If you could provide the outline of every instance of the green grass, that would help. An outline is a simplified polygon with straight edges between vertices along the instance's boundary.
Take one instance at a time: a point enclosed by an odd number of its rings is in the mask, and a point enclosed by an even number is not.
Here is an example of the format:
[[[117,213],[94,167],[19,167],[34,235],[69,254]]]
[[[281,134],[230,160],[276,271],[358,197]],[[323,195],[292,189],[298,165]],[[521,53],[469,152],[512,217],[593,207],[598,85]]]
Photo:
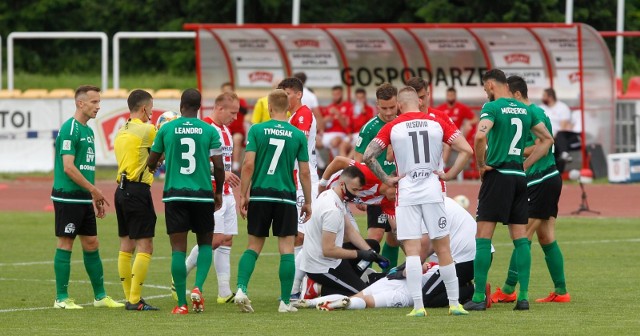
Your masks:
[[[50,89],[63,88],[70,88],[74,89],[82,84],[88,84],[101,85],[102,82],[100,73],[69,74],[49,75],[22,73],[18,72],[14,78],[14,88],[22,90],[33,88]],[[120,82],[120,87],[128,89],[141,88],[147,88],[155,90],[160,89],[183,89],[191,87],[197,87],[197,80],[195,72],[181,75],[158,73],[146,73],[143,75],[121,73]],[[109,71],[109,88],[112,88],[112,73]]]
[[[213,304],[217,286],[214,271],[210,273],[204,289],[208,302],[205,313],[185,316],[171,316],[170,311],[174,305],[168,290],[170,279],[170,248],[164,228],[164,217],[159,213],[155,251],[143,293],[149,302],[162,308],[157,312],[129,312],[122,310],[107,310],[88,307],[81,311],[50,310],[55,292],[52,258],[55,247],[53,232],[53,213],[1,213],[0,234],[6,239],[0,246],[0,328],[2,335],[22,335],[79,334],[112,335],[135,334],[160,335],[211,334],[286,335],[333,334],[346,335],[416,335],[420,334],[457,335],[486,334],[496,335],[531,334],[542,335],[584,335],[637,334],[640,326],[636,310],[639,270],[637,263],[640,240],[640,227],[637,220],[562,218],[558,221],[557,236],[564,254],[568,287],[574,301],[567,304],[533,304],[529,312],[512,312],[513,304],[497,305],[485,312],[474,312],[468,317],[448,317],[446,309],[430,309],[427,319],[411,319],[404,316],[410,309],[374,309],[363,311],[323,312],[304,310],[294,314],[280,314],[276,312],[279,293],[277,248],[275,240],[270,239],[258,263],[249,286],[249,292],[256,314],[241,314],[234,305]],[[117,229],[114,213],[99,221],[100,252],[103,259],[107,292],[117,300],[123,297],[117,274]],[[499,226],[494,241],[497,252],[488,278],[494,287],[503,283],[512,246],[505,227]],[[80,303],[92,302],[92,291],[82,264],[81,248],[77,242],[73,252],[70,294]],[[531,299],[546,296],[553,288],[538,244],[533,244],[533,261],[530,291]],[[235,283],[238,258],[246,246],[245,221],[239,221],[240,235],[236,238],[232,252],[232,283]],[[364,217],[358,217],[359,224],[364,225]],[[193,284],[193,271],[187,283]]]

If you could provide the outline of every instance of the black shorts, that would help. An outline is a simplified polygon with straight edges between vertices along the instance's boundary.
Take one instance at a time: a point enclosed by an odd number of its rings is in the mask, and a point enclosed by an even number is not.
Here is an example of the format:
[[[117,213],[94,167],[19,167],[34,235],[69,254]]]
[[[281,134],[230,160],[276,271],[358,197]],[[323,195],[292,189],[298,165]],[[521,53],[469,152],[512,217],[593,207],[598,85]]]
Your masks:
[[[479,198],[476,221],[501,222],[504,224],[528,224],[528,207],[526,179],[524,176],[503,174],[495,169],[485,172],[479,193]]]
[[[347,296],[351,296],[363,290],[367,286],[360,277],[360,276],[354,269],[349,260],[343,259],[339,265],[335,268],[331,268],[327,273],[307,273],[308,277],[314,281],[322,285],[321,291],[321,295],[325,296],[326,295],[338,294]]]
[[[165,202],[165,214],[167,233],[169,234],[186,232],[190,230],[195,233],[209,233],[214,231],[214,202],[199,202],[177,201]]]
[[[446,291],[446,287],[438,270],[433,276],[432,275],[422,288],[424,306],[428,308],[448,307],[449,303]],[[465,302],[470,300],[473,293],[473,284],[474,272],[473,261],[474,260],[455,264],[455,267],[458,279],[459,290],[459,302]],[[461,289],[467,287],[472,289],[467,291]]]
[[[377,205],[367,205],[367,228],[380,228],[385,230],[385,232],[390,232],[391,230],[387,215],[383,212],[381,206]]]
[[[298,232],[298,218],[296,205],[278,202],[250,201],[248,206],[247,223],[247,230],[249,234],[258,237],[269,237],[269,230],[271,227],[273,236],[283,237],[290,236],[296,236]]]
[[[128,182],[124,189],[116,188],[114,199],[115,208],[118,222],[118,233],[119,237],[123,237],[127,236],[132,239],[149,238],[154,237],[157,216],[155,212],[149,185],[145,183],[135,182]]]
[[[559,173],[541,182],[528,187],[529,208],[528,213],[530,218],[547,220],[551,217],[557,217],[558,211],[558,204],[562,188],[562,179]]]
[[[70,237],[75,238],[76,235],[87,236],[97,236],[97,232],[96,217],[93,204],[85,204],[58,202],[53,201],[55,213],[55,235],[58,237]]]

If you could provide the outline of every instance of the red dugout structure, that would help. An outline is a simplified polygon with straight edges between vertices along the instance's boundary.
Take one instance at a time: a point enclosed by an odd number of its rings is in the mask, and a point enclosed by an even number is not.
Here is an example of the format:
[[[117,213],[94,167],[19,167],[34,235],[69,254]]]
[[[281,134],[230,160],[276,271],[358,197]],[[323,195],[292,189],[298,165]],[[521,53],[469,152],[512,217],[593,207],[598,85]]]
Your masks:
[[[372,98],[376,87],[385,81],[401,87],[407,78],[414,76],[425,77],[431,83],[432,105],[444,101],[447,87],[456,86],[459,100],[478,110],[487,99],[482,87],[481,76],[487,69],[500,68],[510,75],[516,74],[525,78],[529,87],[529,96],[534,102],[539,101],[545,88],[554,87],[559,99],[582,112],[583,143],[600,143],[606,153],[613,152],[613,121],[615,113],[615,76],[610,53],[599,33],[586,24],[490,24],[305,24],[294,26],[288,24],[248,25],[239,26],[226,24],[188,24],[183,28],[196,31],[196,56],[199,89],[203,92],[204,109],[211,108],[222,83],[229,81],[234,84],[239,95],[249,99],[257,99],[270,91],[273,80],[289,76],[298,71],[304,71],[308,78],[307,85],[313,89],[321,100],[329,100],[331,86],[343,84],[350,99],[355,87],[364,87]],[[583,167],[589,166],[583,149]]]

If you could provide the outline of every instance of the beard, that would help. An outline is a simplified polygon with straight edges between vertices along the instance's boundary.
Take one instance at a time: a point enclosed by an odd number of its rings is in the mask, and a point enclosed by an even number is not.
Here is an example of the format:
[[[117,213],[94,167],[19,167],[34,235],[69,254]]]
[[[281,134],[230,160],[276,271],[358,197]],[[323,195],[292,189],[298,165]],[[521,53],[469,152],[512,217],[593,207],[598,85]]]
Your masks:
[[[488,96],[489,101],[495,101],[495,95],[493,93],[489,93]]]

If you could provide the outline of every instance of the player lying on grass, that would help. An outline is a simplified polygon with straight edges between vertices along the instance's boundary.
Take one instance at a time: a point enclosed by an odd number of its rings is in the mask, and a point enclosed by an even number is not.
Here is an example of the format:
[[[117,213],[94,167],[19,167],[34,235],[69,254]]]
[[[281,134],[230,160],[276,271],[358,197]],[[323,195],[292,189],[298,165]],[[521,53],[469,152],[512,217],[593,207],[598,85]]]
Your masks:
[[[404,276],[404,269],[390,274],[385,278],[379,280],[357,294],[350,297],[333,295],[322,297],[312,300],[300,300],[296,305],[300,307],[317,307],[323,310],[331,310],[344,308],[349,309],[357,309],[387,307],[409,307],[413,301],[409,294]],[[451,198],[445,198],[445,208],[447,220],[451,225],[451,250],[456,266],[459,282],[460,302],[467,302],[473,294],[473,261],[475,253],[475,240],[476,226],[472,216],[461,206]],[[427,262],[423,266],[422,291],[425,307],[448,307],[448,301],[445,286],[440,276],[439,267],[432,267],[427,273]],[[437,262],[437,255],[432,255],[431,259]],[[427,247],[429,255],[434,251]],[[485,290],[490,294],[490,287]]]

